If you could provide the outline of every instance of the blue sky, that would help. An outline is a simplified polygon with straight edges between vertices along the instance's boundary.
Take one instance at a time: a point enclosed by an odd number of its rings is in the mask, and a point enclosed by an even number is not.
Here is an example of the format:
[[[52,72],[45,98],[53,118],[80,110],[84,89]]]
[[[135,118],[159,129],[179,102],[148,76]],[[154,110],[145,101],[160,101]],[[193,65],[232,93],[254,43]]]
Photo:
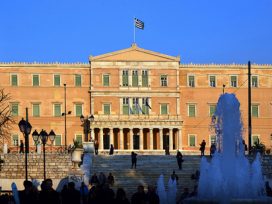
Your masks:
[[[253,63],[266,64],[272,64],[272,0],[159,0],[140,0],[136,1],[128,0],[0,0],[0,62],[57,62],[88,62],[88,57],[130,47],[133,42],[133,16],[145,22],[145,30],[136,30],[136,42],[139,47],[174,56],[181,55],[181,63],[246,63],[250,59]]]

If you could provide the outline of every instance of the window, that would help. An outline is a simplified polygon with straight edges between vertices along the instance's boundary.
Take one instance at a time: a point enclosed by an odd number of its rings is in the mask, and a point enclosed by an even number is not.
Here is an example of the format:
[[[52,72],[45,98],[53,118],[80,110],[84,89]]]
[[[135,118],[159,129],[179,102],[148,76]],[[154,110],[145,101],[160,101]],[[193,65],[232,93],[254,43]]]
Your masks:
[[[193,104],[189,104],[188,107],[188,116],[191,117],[195,117],[196,115],[196,105]]]
[[[254,145],[257,141],[257,144],[260,140],[259,135],[252,135],[252,145]]]
[[[216,143],[216,135],[210,135],[210,147],[211,145]]]
[[[251,81],[252,87],[258,87],[258,76],[252,76]]]
[[[128,85],[128,70],[123,70],[122,75],[122,85],[127,87]]]
[[[252,105],[251,108],[252,113],[252,117],[259,117],[259,105]]]
[[[139,98],[133,98],[132,101],[133,102],[132,106],[132,110],[133,114],[139,114],[139,106],[138,108],[139,104]]]
[[[196,136],[194,135],[189,135],[189,146],[191,147],[195,147],[196,145]]]
[[[13,134],[15,135],[12,135],[12,145],[14,146],[18,146],[19,144],[19,136],[17,134]]]
[[[109,86],[110,75],[108,74],[104,74],[103,77],[103,86]]]
[[[123,115],[129,115],[129,98],[123,98]]]
[[[82,114],[83,113],[82,109],[83,111],[82,104],[75,104],[75,110],[76,116],[79,116],[79,118]]]
[[[56,117],[60,117],[61,115],[61,104],[54,104],[54,116]]]
[[[190,75],[189,77],[188,75],[188,86],[191,87],[195,87],[195,76]]]
[[[211,118],[214,114],[216,109],[216,105],[209,105],[209,115]]]
[[[38,74],[33,74],[35,75],[32,75],[33,86],[39,86],[40,85],[39,76]]]
[[[14,86],[18,86],[18,78],[17,74],[12,74],[11,77],[11,85]]]
[[[11,106],[11,115],[14,116],[18,116],[19,114],[18,109],[19,109],[18,105],[19,107],[18,103],[12,103]]]
[[[237,87],[237,76],[231,76],[231,87]]]
[[[161,75],[160,78],[162,88],[163,87],[167,87],[167,75]]]
[[[216,87],[216,77],[214,76],[209,76],[209,79],[210,87]]]
[[[138,71],[137,70],[133,70],[132,73],[132,85],[133,87],[137,87],[138,85]]]
[[[54,86],[60,86],[60,75],[58,74],[54,74]]]
[[[111,113],[110,108],[110,104],[103,104],[103,111],[104,115],[110,115],[110,111]]]
[[[142,87],[148,87],[148,71],[147,70],[143,70],[142,73]]]
[[[40,104],[36,103],[34,104],[32,104],[32,108],[33,112],[32,111],[33,117],[40,117]]]
[[[75,140],[79,142],[80,146],[82,143],[82,135],[76,135],[76,136]]]
[[[75,86],[77,87],[81,87],[82,83],[81,85],[81,75],[77,74],[75,76]]]
[[[149,114],[149,109],[150,109],[149,105],[148,98],[142,98],[142,110],[143,114]]]
[[[54,145],[57,146],[61,146],[61,135],[56,135],[54,142]]]
[[[168,104],[160,104],[160,107],[161,115],[165,115],[168,114]]]

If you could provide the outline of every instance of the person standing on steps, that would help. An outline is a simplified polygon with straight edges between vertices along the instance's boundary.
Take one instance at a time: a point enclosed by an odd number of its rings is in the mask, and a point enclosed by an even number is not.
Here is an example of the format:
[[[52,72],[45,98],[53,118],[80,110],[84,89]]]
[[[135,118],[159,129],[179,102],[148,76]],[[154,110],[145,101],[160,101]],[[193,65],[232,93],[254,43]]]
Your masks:
[[[94,145],[95,151],[95,155],[98,155],[98,152],[99,144],[97,140],[95,140]]]
[[[182,170],[182,163],[184,160],[183,161],[183,156],[181,152],[179,151],[178,150],[176,157],[179,169],[180,170]]]
[[[200,145],[201,156],[204,156],[205,149],[206,143],[204,139]]]
[[[134,165],[135,169],[136,169],[137,161],[137,154],[136,153],[132,151],[131,154],[131,160],[132,164],[131,167],[132,169]]]
[[[19,153],[24,153],[24,145],[23,140],[20,140],[20,148]]]
[[[109,155],[113,155],[114,153],[114,148],[112,144],[111,143],[110,148]]]

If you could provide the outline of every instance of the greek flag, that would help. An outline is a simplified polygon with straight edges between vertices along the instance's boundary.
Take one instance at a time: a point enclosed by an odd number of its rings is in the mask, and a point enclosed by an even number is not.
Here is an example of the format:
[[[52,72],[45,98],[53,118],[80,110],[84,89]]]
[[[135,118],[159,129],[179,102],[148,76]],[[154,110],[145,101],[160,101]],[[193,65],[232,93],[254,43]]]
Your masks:
[[[135,26],[136,27],[143,30],[144,28],[144,22],[136,18],[134,18],[134,22]]]
[[[145,105],[150,109],[152,109],[148,102],[148,98],[146,98],[146,102]]]
[[[139,105],[137,102],[136,107],[139,114],[141,112],[143,115],[144,113],[140,105]]]

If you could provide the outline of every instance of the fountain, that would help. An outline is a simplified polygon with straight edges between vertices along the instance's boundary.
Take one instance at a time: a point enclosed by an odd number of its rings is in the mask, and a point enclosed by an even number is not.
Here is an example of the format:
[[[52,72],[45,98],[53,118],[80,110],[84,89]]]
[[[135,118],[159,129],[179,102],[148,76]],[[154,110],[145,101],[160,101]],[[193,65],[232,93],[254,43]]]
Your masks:
[[[226,94],[221,95],[218,101],[216,110],[212,122],[212,126],[214,127],[216,135],[216,146],[217,150],[209,163],[205,157],[202,157],[200,167],[200,176],[198,188],[198,194],[197,198],[187,199],[185,203],[271,203],[271,200],[265,196],[264,181],[261,168],[260,155],[256,156],[255,161],[251,164],[245,156],[242,133],[242,125],[240,113],[240,103],[234,94]]]

